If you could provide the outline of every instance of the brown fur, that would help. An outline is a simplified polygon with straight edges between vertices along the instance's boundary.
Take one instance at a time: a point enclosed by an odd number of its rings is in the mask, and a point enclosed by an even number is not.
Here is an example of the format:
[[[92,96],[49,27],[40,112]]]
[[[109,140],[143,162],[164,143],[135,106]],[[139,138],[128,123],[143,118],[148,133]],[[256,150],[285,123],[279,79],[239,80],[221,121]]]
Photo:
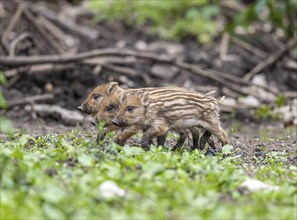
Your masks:
[[[118,113],[114,120],[121,126],[126,126],[131,125],[140,126],[145,130],[142,141],[142,145],[146,150],[154,137],[161,137],[167,134],[170,129],[182,130],[183,129],[191,129],[198,126],[217,136],[222,144],[226,144],[228,140],[227,134],[223,130],[220,125],[218,104],[217,100],[210,96],[186,91],[182,91],[171,91],[167,94],[163,92],[129,92],[123,93],[121,100],[120,108]]]
[[[78,107],[81,111],[83,113],[90,114],[94,116],[96,115],[100,108],[100,106],[103,100],[111,95],[114,91],[118,91],[122,89],[119,87],[117,82],[110,82],[105,84],[95,87],[90,93],[89,93],[85,101]]]
[[[95,88],[88,94],[87,98],[79,108],[82,112],[88,114],[95,115],[96,119],[105,121],[107,123],[103,131],[103,134],[98,134],[97,139],[101,139],[105,137],[105,133],[119,129],[118,127],[111,124],[111,120],[115,115],[118,109],[120,103],[119,99],[120,95],[124,92],[131,92],[144,91],[155,94],[156,93],[169,94],[173,91],[187,91],[183,88],[167,88],[163,87],[159,88],[152,88],[130,89],[125,90],[118,86],[118,82],[111,82],[106,84],[100,85]],[[124,129],[122,133],[117,136],[116,141],[119,144],[123,145],[127,139],[138,132],[142,128],[138,126],[129,126]],[[187,131],[183,130],[184,129],[179,130],[175,130],[180,134],[180,138],[174,148],[175,149],[183,145],[184,142],[188,135]],[[193,147],[196,148],[198,143],[199,137],[199,130],[196,128],[190,128],[193,138]],[[166,135],[165,135],[158,138],[158,145],[164,145]],[[208,143],[214,148],[213,140],[209,139]],[[107,109],[111,104],[114,107],[112,111]]]

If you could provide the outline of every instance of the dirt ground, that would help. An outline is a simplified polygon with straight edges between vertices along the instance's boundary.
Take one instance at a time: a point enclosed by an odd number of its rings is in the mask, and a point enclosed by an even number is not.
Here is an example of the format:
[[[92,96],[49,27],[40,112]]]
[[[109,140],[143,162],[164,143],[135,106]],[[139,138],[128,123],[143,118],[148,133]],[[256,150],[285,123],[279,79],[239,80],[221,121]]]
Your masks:
[[[261,161],[261,159],[265,158],[272,152],[284,153],[287,159],[284,162],[289,165],[297,165],[297,132],[296,127],[292,127],[284,129],[280,122],[267,122],[260,124],[251,123],[245,124],[241,122],[228,120],[228,122],[223,122],[222,125],[227,131],[229,136],[229,144],[233,146],[235,154],[240,156],[248,163],[253,163]],[[85,136],[92,135],[95,141],[97,132],[95,127],[90,122],[87,118],[81,125],[73,126],[66,126],[52,120],[47,120],[45,121],[41,119],[25,121],[17,120],[19,121],[13,121],[14,126],[18,132],[23,132],[28,133],[34,136],[38,136],[42,134],[64,134],[73,130],[74,129],[78,130],[80,135]],[[140,144],[140,136],[130,138],[127,142],[127,144],[139,146]],[[169,138],[166,142],[165,147],[172,147],[175,143],[175,139]],[[186,141],[184,148],[189,148],[191,140],[191,139]],[[217,151],[221,151],[220,145],[216,143]],[[108,139],[105,141],[112,141],[112,139]]]
[[[8,102],[25,98],[25,97],[49,93],[54,95],[54,99],[42,102],[48,104],[54,104],[73,111],[84,99],[89,91],[96,85],[110,81],[118,81],[122,85],[133,87],[164,86],[171,84],[197,89],[206,88],[206,92],[216,88],[218,97],[223,95],[223,86],[205,77],[191,74],[189,71],[179,70],[172,74],[170,68],[165,68],[167,75],[154,72],[152,67],[156,63],[148,62],[125,66],[137,71],[137,76],[130,77],[103,67],[98,75],[94,73],[94,66],[88,66],[80,65],[75,68],[37,74],[23,73],[8,79],[9,85],[3,89],[4,96],[7,98]],[[181,51],[176,55],[186,62],[199,64],[201,67],[224,72],[236,76],[241,77],[259,62],[259,58],[235,45],[230,46],[228,53],[238,58],[237,62],[220,62],[220,51],[221,39],[215,39],[211,45],[199,45],[193,37],[186,38],[180,43],[165,41],[155,34],[149,33],[147,27],[137,28],[129,28],[118,21],[112,24],[99,23],[93,26],[98,28],[102,33],[98,39],[92,40],[85,39],[70,32],[60,27],[65,33],[77,38],[79,42],[76,49],[80,52],[97,49],[117,47],[124,44],[126,48],[138,49],[139,45],[146,45],[147,49],[158,54],[167,54],[169,49]],[[238,114],[235,119],[228,115],[222,114],[223,127],[227,130],[230,137],[230,144],[248,161],[252,161],[256,158],[266,157],[267,153],[274,151],[286,152],[291,155],[286,162],[297,166],[296,127],[284,128],[282,122],[262,121],[249,120],[247,116]],[[18,132],[24,131],[34,135],[47,134],[62,134],[73,129],[81,130],[83,135],[91,132],[95,137],[96,130],[87,119],[80,125],[74,126],[67,126],[56,118],[39,116],[25,110],[24,106],[17,106],[7,111],[1,111],[1,115],[3,115],[11,120]],[[34,26],[26,19],[21,19],[14,30],[14,35],[18,35],[25,31],[34,33],[34,41],[21,44],[16,50],[16,55],[20,56],[54,54],[48,48],[46,43]],[[280,62],[263,71],[269,85],[275,85],[281,91],[295,91],[297,78],[291,71],[283,67]],[[271,34],[259,32],[249,40],[266,52],[278,50],[271,47],[269,38]],[[7,13],[13,15],[17,6],[11,1],[3,1]],[[4,19],[0,21],[5,28],[11,19],[9,15]],[[80,17],[79,22],[89,24],[91,19],[87,17]],[[6,66],[1,64],[0,69],[4,71],[16,67]],[[139,143],[139,138],[132,138],[128,143]],[[0,54],[6,54],[0,46]],[[172,141],[168,141],[167,145],[173,145]],[[239,95],[228,92],[234,96]]]

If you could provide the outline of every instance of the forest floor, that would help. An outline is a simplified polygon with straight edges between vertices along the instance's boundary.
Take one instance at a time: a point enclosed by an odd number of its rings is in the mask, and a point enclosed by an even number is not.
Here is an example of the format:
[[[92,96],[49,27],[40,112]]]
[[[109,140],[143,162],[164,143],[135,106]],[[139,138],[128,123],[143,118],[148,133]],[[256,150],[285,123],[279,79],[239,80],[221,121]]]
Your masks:
[[[53,13],[55,22],[46,16],[48,9],[67,14],[60,6],[39,8],[28,1],[23,14],[16,21],[6,40],[11,46],[18,36],[28,33],[14,48],[13,62],[20,56],[31,58],[35,55],[39,58],[47,55],[60,56],[95,50],[115,49],[113,55],[103,56],[108,62],[89,59],[85,63],[81,60],[69,63],[25,64],[14,64],[0,63],[0,67],[9,82],[2,90],[10,108],[1,111],[1,116],[10,119],[17,132],[10,138],[0,134],[1,152],[1,219],[45,218],[50,219],[89,219],[101,217],[107,219],[249,219],[296,219],[297,138],[296,115],[296,88],[297,78],[292,67],[293,53],[289,52],[259,73],[256,81],[242,81],[245,74],[267,58],[287,47],[285,43],[273,38],[273,34],[256,30],[255,35],[238,36],[264,53],[256,54],[230,40],[226,55],[237,59],[224,60],[221,55],[223,38],[219,37],[210,45],[199,45],[193,37],[185,38],[181,43],[165,41],[145,27],[128,27],[121,22],[94,24],[88,13],[79,15],[74,19],[76,24],[99,30],[100,34],[94,40],[70,30],[59,22],[58,13]],[[100,145],[95,142],[96,128],[91,125],[89,118],[81,116],[77,109],[91,89],[98,85],[110,81],[117,81],[125,87],[180,86],[200,92],[216,91],[215,97],[225,96],[229,103],[220,106],[222,126],[228,133],[231,142],[223,148],[217,144],[217,157],[208,157],[198,150],[190,151],[188,146],[191,141],[187,140],[183,150],[173,152],[169,149],[177,139],[176,135],[170,134],[163,148],[152,147],[150,151],[145,152],[139,147],[141,134],[131,138],[124,147],[114,144],[112,134]],[[278,187],[265,192],[266,188],[251,194],[241,189],[241,183],[250,177]],[[2,27],[8,27],[19,5],[12,1],[2,1],[7,15],[1,21]],[[112,190],[112,198],[105,197],[101,185],[111,180],[123,190]],[[126,50],[157,56],[156,60],[126,55]],[[53,106],[59,106],[74,121],[65,120],[60,112],[47,111]],[[164,57],[183,61],[183,65],[162,62]],[[9,52],[0,44],[0,55],[9,59]],[[281,110],[290,117],[276,118],[275,110]],[[117,56],[118,51],[123,52],[124,56]],[[262,84],[255,89],[255,82]],[[47,104],[39,111],[40,104]],[[45,40],[45,32],[49,39]]]
[[[224,122],[223,126],[227,132],[230,140],[229,144],[233,147],[235,152],[239,155],[247,162],[252,163],[257,159],[254,158],[265,158],[267,153],[278,152],[282,154],[286,157],[286,164],[297,166],[297,132],[295,127],[282,128],[282,122],[267,122],[259,124],[251,123],[247,124],[236,120],[229,120],[228,122]],[[94,141],[96,139],[97,129],[88,121],[76,126],[66,126],[51,120],[47,121],[40,120],[21,121],[13,121],[14,126],[19,133],[25,133],[37,136],[51,134],[63,134],[71,132],[73,130],[80,132],[80,137],[86,136],[87,137],[93,137]],[[140,134],[135,137],[133,137],[125,144],[133,146],[140,146]],[[176,139],[176,135],[170,135],[165,144],[165,148],[171,148],[175,143]],[[184,147],[189,148],[191,140],[189,136]],[[220,144],[216,143],[217,150],[221,151]],[[108,141],[112,142],[114,138],[109,138]]]

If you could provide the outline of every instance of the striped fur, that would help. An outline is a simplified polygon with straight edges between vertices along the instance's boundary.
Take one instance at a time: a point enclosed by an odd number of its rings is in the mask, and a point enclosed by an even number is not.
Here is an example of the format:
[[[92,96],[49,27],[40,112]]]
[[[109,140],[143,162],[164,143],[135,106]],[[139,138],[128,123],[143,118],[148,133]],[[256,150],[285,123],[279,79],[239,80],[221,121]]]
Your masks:
[[[181,94],[187,94],[188,91],[183,88],[177,88],[159,87],[151,88],[129,89],[124,89],[118,86],[118,82],[111,82],[106,84],[100,85],[95,88],[88,94],[87,98],[80,107],[81,111],[88,114],[95,115],[96,119],[105,121],[107,123],[104,129],[104,133],[115,130],[119,129],[118,127],[111,124],[111,120],[115,115],[120,103],[119,97],[126,92],[135,92],[144,91],[150,93],[152,96],[161,95],[165,98],[166,97],[170,97],[172,93],[177,93],[184,92]],[[123,145],[127,139],[142,129],[142,127],[136,126],[125,127],[122,133],[119,134],[116,139],[116,142]],[[188,135],[188,132],[183,129],[170,129],[175,131],[180,134],[180,138],[174,148],[180,147],[184,142]],[[190,128],[193,138],[193,146],[197,147],[198,142],[199,138],[199,129],[195,128]],[[165,140],[166,134],[164,136],[158,138],[158,144],[163,145]],[[214,147],[213,141],[209,140],[209,144]],[[111,106],[115,107],[111,110],[106,108]],[[179,115],[175,112],[172,112],[173,115]],[[206,95],[201,95],[202,98]],[[192,100],[193,102],[198,101],[196,100]],[[101,136],[103,139],[104,135]],[[162,117],[162,114],[159,115]]]
[[[166,135],[169,130],[175,129],[177,130],[192,129],[196,127],[201,127],[218,137],[218,138],[222,144],[226,144],[228,141],[227,135],[220,126],[219,115],[218,101],[214,98],[210,96],[183,90],[155,90],[157,91],[145,92],[125,92],[120,101],[120,109],[115,119],[121,126],[134,125],[141,126],[145,131],[142,141],[142,146],[147,149],[153,137],[158,137]]]

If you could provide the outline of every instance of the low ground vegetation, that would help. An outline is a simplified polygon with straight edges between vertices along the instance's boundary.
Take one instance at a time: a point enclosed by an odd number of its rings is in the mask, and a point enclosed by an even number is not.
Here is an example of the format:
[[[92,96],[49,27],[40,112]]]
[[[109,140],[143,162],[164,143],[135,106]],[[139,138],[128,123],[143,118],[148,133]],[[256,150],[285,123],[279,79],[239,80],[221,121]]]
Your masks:
[[[138,146],[119,146],[109,140],[98,145],[91,135],[83,135],[79,132],[73,131],[65,135],[51,135],[31,136],[27,134],[16,135],[12,138],[1,138],[1,219],[28,219],[37,218],[58,219],[115,218],[132,219],[156,218],[179,219],[199,218],[212,219],[217,218],[232,219],[245,219],[249,218],[266,219],[296,219],[297,167],[286,163],[288,152],[268,152],[264,158],[256,157],[248,163],[236,150],[233,146],[227,145],[214,157],[206,157],[203,153],[196,150],[192,152],[186,149],[173,152],[168,148],[157,148],[152,146],[151,151],[145,152]],[[267,192],[261,191],[252,193],[240,190],[239,186],[247,178],[254,178],[271,185],[279,186],[279,190]],[[107,197],[100,190],[100,185],[107,181],[112,181],[123,190],[121,194]]]

